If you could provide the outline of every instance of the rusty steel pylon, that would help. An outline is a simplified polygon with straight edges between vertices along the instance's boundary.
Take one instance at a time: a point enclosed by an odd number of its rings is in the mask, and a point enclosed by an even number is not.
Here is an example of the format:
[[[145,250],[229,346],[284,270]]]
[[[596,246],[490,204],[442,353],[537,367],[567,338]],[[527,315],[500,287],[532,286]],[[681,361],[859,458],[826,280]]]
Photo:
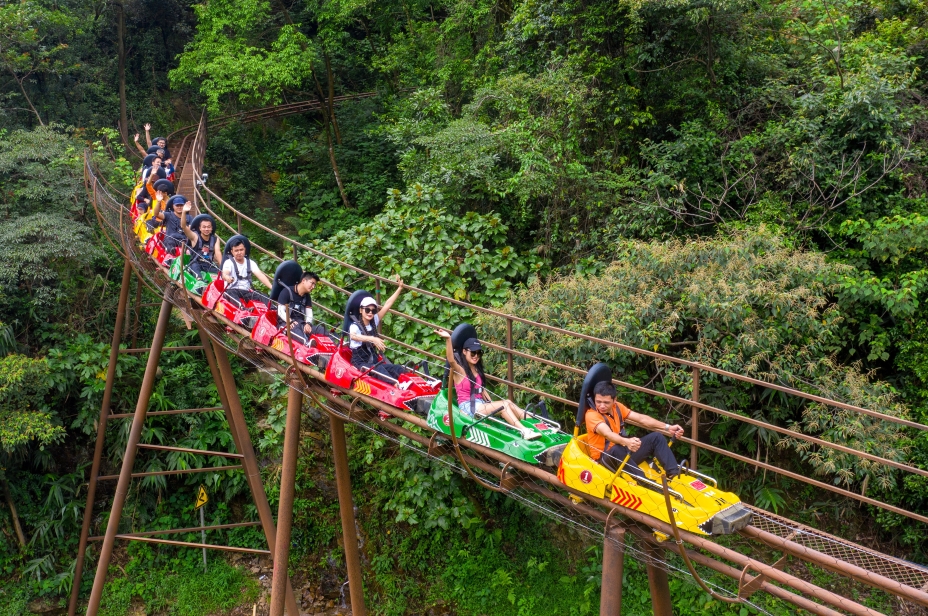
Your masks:
[[[150,347],[131,351],[147,351],[149,355],[138,398],[119,476],[100,476],[108,419],[131,416],[113,414],[110,408],[118,358],[126,316],[132,268],[128,261],[124,269],[94,452],[68,612],[69,616],[76,615],[87,544],[94,540],[103,540],[86,614],[95,616],[98,612],[109,565],[116,540],[132,540],[178,546],[269,555],[273,559],[279,541],[274,520],[261,478],[256,457],[246,424],[227,351],[219,344],[215,344],[203,330],[198,328],[201,346],[183,348],[200,350],[204,353],[221,402],[221,407],[147,412],[161,355],[165,349],[164,342],[173,305],[166,290]],[[119,527],[122,513],[132,480],[140,477],[235,470],[243,470],[261,521],[204,527],[208,530],[261,525],[269,548],[264,550],[162,539],[152,536],[200,530],[201,527],[144,533],[119,533]],[[139,443],[147,416],[215,411],[223,411],[231,432],[236,452],[217,452]],[[181,470],[133,473],[135,457],[140,448],[224,457],[239,461],[236,465]],[[119,477],[105,533],[102,537],[89,537],[98,482]],[[280,606],[289,615],[298,616],[299,612],[287,573],[286,556],[281,567],[275,559],[275,584],[280,586],[284,596]],[[279,538],[289,544],[289,521],[286,532]],[[293,433],[299,434],[299,423]],[[292,477],[289,491],[293,492]]]

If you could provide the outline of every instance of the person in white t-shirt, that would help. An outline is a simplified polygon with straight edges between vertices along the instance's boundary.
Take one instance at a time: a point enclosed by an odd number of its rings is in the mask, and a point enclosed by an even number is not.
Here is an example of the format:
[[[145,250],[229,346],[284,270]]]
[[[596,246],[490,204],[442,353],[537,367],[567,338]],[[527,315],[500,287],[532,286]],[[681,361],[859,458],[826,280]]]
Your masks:
[[[235,243],[229,249],[232,258],[227,258],[222,267],[222,276],[226,284],[225,296],[240,302],[243,306],[246,301],[261,301],[265,299],[252,289],[252,276],[257,277],[260,282],[270,290],[272,283],[260,269],[257,263],[248,257],[244,240],[235,237],[229,244]]]

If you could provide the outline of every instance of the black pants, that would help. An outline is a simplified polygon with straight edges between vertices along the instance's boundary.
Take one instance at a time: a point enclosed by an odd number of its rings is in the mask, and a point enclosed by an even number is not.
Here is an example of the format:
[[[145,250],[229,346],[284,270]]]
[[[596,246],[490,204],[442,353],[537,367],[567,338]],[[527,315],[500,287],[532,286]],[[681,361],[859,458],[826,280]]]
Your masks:
[[[399,376],[411,371],[404,366],[391,363],[389,360],[384,359],[381,363],[377,364],[375,368],[369,373],[377,378],[388,377],[388,380],[397,380]],[[375,363],[366,363],[362,364],[354,364],[358,369],[365,371],[371,367]]]
[[[638,466],[638,464],[655,456],[669,476],[678,475],[678,464],[668,444],[667,436],[657,432],[652,432],[641,438],[641,445],[636,452],[630,452],[626,447],[613,443],[606,449],[600,459],[601,465],[614,472],[619,468],[626,455],[631,455],[623,470],[635,476],[643,476]]]
[[[203,260],[204,259],[194,257],[188,268],[191,273],[199,279],[203,273],[218,274],[219,270],[217,266],[214,263]]]
[[[304,328],[306,323],[298,322],[291,322],[291,334],[293,339],[301,344],[308,345],[310,335],[327,334],[325,326],[321,325],[316,325],[311,327],[311,332],[307,334]]]
[[[233,303],[238,303],[242,309],[245,307],[247,301],[260,302],[266,301],[263,297],[251,289],[244,290],[240,289],[227,289],[225,292],[225,296],[233,300]]]
[[[177,236],[167,235],[164,240],[164,247],[167,253],[172,254],[176,251],[176,249],[182,245],[186,240],[186,236]]]

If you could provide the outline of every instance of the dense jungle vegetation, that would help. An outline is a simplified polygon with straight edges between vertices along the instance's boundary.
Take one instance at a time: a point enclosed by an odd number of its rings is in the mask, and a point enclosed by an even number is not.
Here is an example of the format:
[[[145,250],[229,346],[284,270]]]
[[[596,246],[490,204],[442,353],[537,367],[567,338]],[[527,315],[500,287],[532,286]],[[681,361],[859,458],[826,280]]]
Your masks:
[[[924,0],[581,0],[323,0],[209,0],[198,5],[181,0],[8,0],[0,5],[0,575],[0,614],[20,614],[60,604],[75,583],[90,589],[95,548],[81,581],[72,574],[123,263],[101,234],[83,188],[83,151],[89,147],[105,175],[124,188],[138,159],[128,146],[148,122],[155,137],[197,121],[204,105],[213,118],[262,105],[319,99],[324,111],[247,125],[233,123],[211,134],[206,160],[212,188],[259,220],[359,266],[435,291],[590,334],[709,363],[928,424],[928,129],[926,77],[928,6]],[[598,610],[600,553],[597,540],[487,491],[395,444],[357,429],[348,435],[369,605],[382,614],[593,614]],[[197,553],[134,543],[117,548],[103,613],[220,614],[262,601],[267,563],[213,555],[204,574]],[[706,454],[705,465],[746,501],[924,564],[928,545],[922,525]],[[291,563],[309,612],[337,609],[344,570],[326,425],[311,410],[304,421]],[[701,397],[709,403],[921,467],[928,465],[928,436],[704,376]],[[703,439],[926,515],[928,482],[724,420],[706,423]],[[216,473],[187,478],[150,477],[134,483],[122,524],[135,530],[195,526],[194,493],[201,480],[211,492],[208,524],[255,518],[242,474]],[[284,388],[237,364],[237,376],[271,500],[276,509],[285,403]],[[529,335],[515,328],[517,347],[576,365],[608,360],[630,380],[688,396],[693,383],[687,372],[547,336]],[[219,400],[201,355],[183,351],[164,354],[152,409],[211,407]],[[209,449],[232,447],[221,413],[150,419],[142,440]],[[132,411],[145,357],[121,354],[113,410]],[[681,577],[671,582],[677,614],[732,613]],[[790,563],[790,569],[891,614],[900,609],[893,600]],[[625,573],[626,613],[651,613],[643,565],[629,557]],[[467,312],[406,293],[398,308],[454,326]],[[516,363],[519,380],[569,398],[579,383]],[[187,455],[142,455],[135,466],[144,471],[213,464]],[[117,468],[128,434],[128,419],[109,427],[104,474]],[[624,391],[627,404],[671,422],[689,413]],[[151,334],[155,307],[143,306],[125,336],[142,347]],[[260,547],[263,535],[249,528],[226,531],[210,541]],[[114,484],[100,484],[92,534],[103,534]],[[304,264],[343,286],[356,284],[348,274],[304,255]],[[393,324],[391,335],[410,341],[440,342],[421,327]],[[179,318],[171,324],[170,345],[198,344]],[[477,321],[487,339],[504,338],[504,324],[487,318]],[[775,614],[792,613],[787,605],[757,594],[758,605]],[[330,98],[364,91],[371,97],[330,106]],[[274,239],[249,228],[258,242],[274,247]]]

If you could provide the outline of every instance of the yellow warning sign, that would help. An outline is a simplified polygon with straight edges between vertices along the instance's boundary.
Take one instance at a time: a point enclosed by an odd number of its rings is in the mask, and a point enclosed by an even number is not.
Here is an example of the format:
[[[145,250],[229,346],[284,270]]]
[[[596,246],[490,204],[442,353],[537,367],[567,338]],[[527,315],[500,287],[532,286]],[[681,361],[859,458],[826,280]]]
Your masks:
[[[206,491],[203,485],[200,485],[197,494],[195,506],[195,510],[200,508],[205,505],[208,501],[208,496]]]

